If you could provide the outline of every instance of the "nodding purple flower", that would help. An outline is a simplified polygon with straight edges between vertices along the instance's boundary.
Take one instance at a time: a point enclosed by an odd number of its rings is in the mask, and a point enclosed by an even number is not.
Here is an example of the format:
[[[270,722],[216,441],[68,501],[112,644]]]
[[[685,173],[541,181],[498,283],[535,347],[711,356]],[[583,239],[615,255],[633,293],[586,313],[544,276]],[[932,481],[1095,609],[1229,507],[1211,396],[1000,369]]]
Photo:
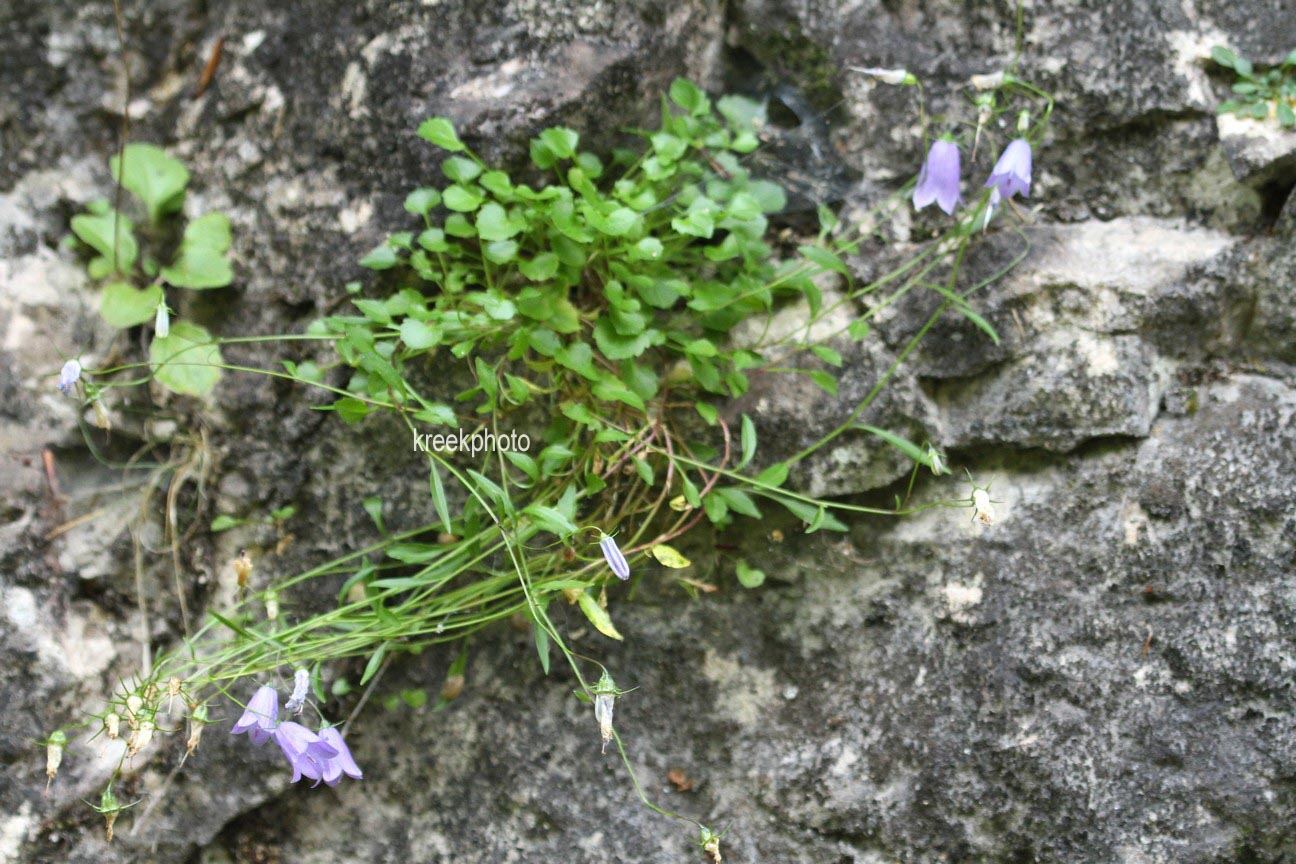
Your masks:
[[[305,704],[310,682],[310,675],[308,669],[300,668],[294,674],[294,687],[289,699],[285,705],[285,712],[291,714],[300,714]]]
[[[82,372],[82,367],[78,360],[74,359],[67,361],[62,368],[57,386],[60,392],[65,395],[70,395],[80,379]]]
[[[261,745],[275,733],[278,716],[278,701],[277,692],[270,686],[264,685],[256,691],[239,720],[232,729],[231,734],[238,734],[246,732],[254,745]]]
[[[339,731],[334,727],[329,726],[320,730],[319,736],[323,742],[336,750],[338,755],[328,760],[325,764],[322,778],[327,785],[334,786],[338,784],[343,774],[354,779],[361,779],[363,775],[351,756],[350,752]]]
[[[630,572],[628,563],[613,537],[605,535],[600,541],[600,547],[611,570],[619,579],[624,580],[628,579]]]
[[[1007,199],[1018,193],[1028,198],[1031,183],[1032,165],[1032,153],[1030,145],[1025,139],[1019,138],[1014,140],[1005,148],[985,185],[996,189],[1002,198]]]
[[[921,171],[913,196],[914,205],[919,211],[935,201],[946,214],[952,215],[955,208],[962,200],[959,189],[960,165],[960,152],[956,143],[947,139],[938,139],[932,143]]]
[[[291,782],[296,782],[304,776],[317,782],[323,779],[325,770],[331,760],[339,756],[339,751],[316,734],[300,724],[293,721],[284,721],[275,727],[273,737],[283,752],[294,772]]]

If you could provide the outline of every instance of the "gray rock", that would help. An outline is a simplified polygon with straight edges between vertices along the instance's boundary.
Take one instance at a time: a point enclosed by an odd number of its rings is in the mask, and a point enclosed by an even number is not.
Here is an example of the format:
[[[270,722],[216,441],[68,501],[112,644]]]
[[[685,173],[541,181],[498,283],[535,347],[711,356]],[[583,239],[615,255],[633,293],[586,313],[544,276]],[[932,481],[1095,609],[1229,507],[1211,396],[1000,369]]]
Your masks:
[[[1017,269],[970,299],[1001,336],[997,346],[969,320],[948,312],[862,420],[948,449],[951,462],[991,487],[997,524],[985,528],[965,510],[934,507],[903,521],[849,519],[850,535],[810,534],[784,514],[680,544],[715,591],[692,603],[658,572],[610,602],[625,644],[604,641],[571,609],[552,610],[578,651],[604,660],[625,689],[615,720],[650,799],[726,833],[725,861],[1283,862],[1295,854],[1288,829],[1296,743],[1291,692],[1296,500],[1292,213],[1285,156],[1237,146],[1212,114],[1225,84],[1207,74],[1209,46],[1226,42],[1259,60],[1280,58],[1294,40],[1273,0],[1192,4],[1026,3],[1022,73],[1054,91],[1059,105],[1020,218],[1006,211],[968,260],[968,285],[995,272],[1020,252],[1019,224],[1032,249]],[[0,8],[0,491],[0,860],[17,862],[700,861],[692,828],[642,808],[564,667],[542,676],[529,634],[499,627],[472,643],[465,694],[443,711],[379,707],[401,688],[437,690],[453,655],[434,651],[396,661],[347,735],[366,778],[331,789],[290,788],[280,755],[226,735],[230,705],[180,773],[181,740],[164,736],[127,766],[118,794],[142,803],[122,817],[112,848],[82,800],[95,799],[121,751],[81,729],[47,798],[39,738],[100,702],[144,653],[177,643],[182,595],[193,617],[231,596],[231,558],[250,547],[258,586],[372,542],[375,529],[358,502],[380,492],[396,530],[432,518],[425,476],[398,423],[341,429],[299,392],[267,379],[229,375],[205,412],[171,400],[162,426],[139,419],[158,407],[144,397],[114,401],[110,459],[121,463],[146,444],[208,466],[202,496],[186,485],[179,584],[169,554],[144,555],[148,618],[137,608],[134,533],[162,549],[160,508],[137,522],[109,487],[121,475],[95,460],[75,403],[51,391],[64,356],[105,357],[112,344],[74,254],[58,246],[72,212],[113,189],[106,169],[125,95],[110,5],[56,0]],[[795,174],[828,181],[847,214],[866,210],[914,174],[920,159],[912,91],[873,85],[846,66],[905,65],[924,76],[931,113],[964,116],[962,81],[1009,64],[1017,34],[1004,5],[985,2],[643,3],[495,1],[195,3],[126,4],[134,138],[163,143],[191,167],[190,208],[221,207],[235,220],[237,285],[196,299],[181,311],[225,336],[295,330],[341,296],[358,256],[404,219],[404,192],[438,175],[439,153],[411,133],[421,118],[444,112],[487,157],[520,165],[526,139],[545,123],[567,123],[597,150],[656,109],[655,96],[676,74],[781,94],[805,113]],[[854,409],[935,308],[932,295],[916,291],[879,318],[866,342],[833,341],[845,358],[835,400],[803,377],[765,375],[726,415],[752,414],[767,463],[802,450]],[[791,479],[797,489],[888,506],[911,467],[893,448],[852,430],[806,460]],[[253,518],[291,502],[299,514],[280,528],[256,523],[213,537],[200,529],[217,513]],[[968,498],[966,479],[921,474],[914,504]],[[993,128],[967,163],[970,195],[1012,130]],[[892,229],[902,251],[927,237],[943,216],[903,214]],[[754,592],[737,587],[731,559],[740,555],[767,571],[768,583]],[[193,99],[194,80],[221,35],[225,54],[209,92]],[[887,253],[870,245],[849,261],[860,279],[885,271]],[[274,365],[283,349],[247,346],[227,352],[239,364]],[[300,608],[327,608],[338,585],[325,585]],[[692,792],[669,782],[672,769],[693,778]],[[326,715],[341,720],[352,703],[328,702]]]

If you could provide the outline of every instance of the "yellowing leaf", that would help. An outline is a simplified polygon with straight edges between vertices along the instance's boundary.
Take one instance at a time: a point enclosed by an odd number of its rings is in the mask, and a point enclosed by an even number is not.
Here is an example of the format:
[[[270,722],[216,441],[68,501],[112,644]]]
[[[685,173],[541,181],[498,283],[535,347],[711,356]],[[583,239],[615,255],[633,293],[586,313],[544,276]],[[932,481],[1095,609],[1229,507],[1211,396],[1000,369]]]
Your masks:
[[[600,607],[594,596],[586,592],[580,592],[578,599],[578,603],[582,611],[590,622],[599,632],[615,640],[622,641],[623,637],[615,628],[607,611]]]
[[[664,544],[659,544],[650,548],[649,553],[663,565],[670,568],[681,569],[691,566],[691,562],[671,546]]]
[[[669,501],[669,507],[678,512],[686,512],[692,509],[692,505],[689,503],[684,495],[680,495],[673,498]]]

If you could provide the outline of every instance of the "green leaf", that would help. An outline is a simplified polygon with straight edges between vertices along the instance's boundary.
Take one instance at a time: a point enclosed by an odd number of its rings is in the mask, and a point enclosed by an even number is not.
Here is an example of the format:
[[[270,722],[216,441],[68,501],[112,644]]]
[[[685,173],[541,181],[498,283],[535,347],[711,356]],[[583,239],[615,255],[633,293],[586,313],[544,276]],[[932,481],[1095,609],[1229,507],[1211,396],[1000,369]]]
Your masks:
[[[628,256],[631,261],[656,260],[663,256],[664,248],[660,240],[654,237],[645,237],[628,249]]]
[[[664,566],[673,569],[683,569],[691,566],[691,561],[684,556],[674,548],[665,544],[657,544],[648,550],[651,555]]]
[[[182,244],[177,258],[171,266],[163,268],[161,272],[162,277],[167,283],[177,287],[199,290],[218,288],[228,286],[233,280],[233,272],[225,252],[209,246],[186,242]]]
[[[606,315],[600,318],[594,328],[595,341],[601,353],[610,360],[622,360],[640,356],[654,341],[655,331],[646,331],[632,335],[619,334],[611,318]]]
[[[115,228],[115,217],[111,212],[99,215],[80,214],[72,218],[71,227],[76,236],[106,259],[109,272],[129,273],[138,256],[138,244],[135,238],[131,222],[124,216],[120,216],[120,229]],[[118,241],[118,232],[120,245],[120,260],[114,253],[114,243]]]
[[[839,352],[826,346],[820,346],[811,347],[812,352],[823,361],[835,367],[840,367],[842,364],[842,358]]]
[[[780,462],[769,466],[756,476],[755,480],[760,483],[776,487],[780,486],[786,481],[789,471],[788,463]]]
[[[516,258],[519,247],[518,242],[511,240],[499,240],[485,244],[482,251],[485,258],[492,263],[499,265],[507,264]]]
[[[850,274],[846,264],[835,254],[821,247],[808,245],[798,246],[798,252],[805,258],[824,270],[838,273],[849,278]]]
[[[430,489],[436,511],[446,533],[452,533],[451,520],[448,504],[442,480],[436,462],[431,460],[430,467]]]
[[[408,212],[420,215],[425,215],[441,203],[441,193],[435,188],[418,188],[409,193],[404,202],[404,207]]]
[[[110,169],[114,178],[120,180],[123,187],[135,194],[145,205],[151,221],[156,223],[162,216],[180,209],[185,189],[189,181],[189,173],[181,162],[168,156],[162,149],[152,144],[132,143],[123,148],[124,169],[120,157],[115,156],[110,159]]]
[[[848,325],[847,332],[851,339],[862,340],[867,337],[870,329],[867,320],[860,318],[854,320]]]
[[[481,175],[483,169],[476,161],[461,157],[450,157],[440,166],[444,175],[452,181],[463,184],[469,183]]]
[[[416,131],[419,136],[448,151],[455,152],[460,152],[466,149],[458,137],[452,122],[448,119],[443,117],[433,117],[423,122]]]
[[[1219,65],[1228,68],[1234,68],[1237,59],[1233,52],[1226,47],[1222,46],[1214,46],[1211,50],[1211,58]]]
[[[146,322],[154,317],[158,305],[162,300],[164,295],[161,286],[151,285],[144,289],[140,290],[125,282],[113,282],[105,285],[102,293],[100,309],[102,317],[111,326],[124,329]]]
[[[857,424],[859,428],[879,437],[903,453],[912,460],[931,468],[929,456],[916,445],[903,437],[880,428],[865,424]]]
[[[382,243],[374,248],[358,262],[360,266],[375,270],[383,270],[392,268],[399,263],[399,258],[395,249],[386,243]]]
[[[554,253],[547,252],[540,254],[529,260],[519,261],[518,270],[531,281],[545,281],[551,279],[558,271],[560,264],[558,257]]]
[[[741,490],[733,487],[723,487],[715,490],[714,494],[720,496],[724,501],[728,508],[742,515],[757,519],[763,518],[761,512],[749,495]]]
[[[749,589],[753,589],[761,586],[764,582],[766,578],[766,574],[761,570],[750,565],[744,559],[738,559],[736,566],[736,574],[739,581],[742,586]]]
[[[368,416],[374,409],[371,405],[353,397],[347,396],[337,400],[330,406],[338,415],[341,420],[348,424],[354,424]]]
[[[443,203],[448,209],[463,213],[475,211],[482,203],[484,199],[473,191],[460,185],[452,185],[443,192]]]
[[[523,227],[509,219],[507,211],[498,203],[490,202],[482,206],[476,217],[476,225],[478,234],[483,240],[490,241],[506,240],[516,235]]]
[[[716,425],[718,417],[718,412],[716,408],[708,403],[699,401],[695,403],[695,408],[699,414],[707,424],[712,426]]]
[[[749,416],[743,414],[741,420],[741,445],[742,457],[738,466],[739,470],[749,464],[755,453],[757,445],[757,434],[755,426]]]
[[[836,396],[838,392],[837,381],[835,377],[829,373],[821,370],[814,370],[809,373],[813,382],[831,395]]]
[[[561,512],[554,508],[536,504],[532,504],[524,509],[522,513],[531,515],[539,526],[564,540],[579,530],[573,522]]]
[[[150,345],[150,360],[156,379],[173,392],[190,395],[202,395],[211,391],[222,376],[219,364],[223,363],[219,349],[212,341],[210,334],[200,326],[186,321],[179,321],[172,324],[167,338],[155,338]]]
[[[364,686],[377,672],[388,649],[390,642],[383,642],[368,660],[360,681],[360,686]]]
[[[399,330],[401,339],[408,348],[415,350],[424,350],[439,344],[442,337],[442,332],[438,326],[412,318],[406,318],[402,323]]]
[[[672,83],[669,90],[670,100],[694,116],[705,114],[710,110],[710,101],[704,92],[693,83],[683,78],[676,78]]]
[[[239,526],[244,524],[245,520],[239,519],[230,515],[222,514],[213,519],[210,525],[209,530],[213,533],[219,533]]]
[[[536,649],[541,663],[542,669],[545,675],[549,675],[550,669],[550,638],[539,620],[533,617],[533,632]]]
[[[375,495],[363,499],[362,504],[363,508],[375,524],[380,534],[386,535],[386,531],[382,516],[383,506],[383,499],[379,496]]]
[[[573,157],[579,140],[579,134],[570,129],[562,127],[554,127],[543,131],[538,138],[548,148],[551,153],[560,159],[569,159]]]
[[[562,347],[554,354],[554,358],[559,364],[576,372],[589,380],[597,380],[599,376],[598,371],[593,362],[593,352],[587,342],[574,342],[569,345]]]
[[[1280,98],[1276,104],[1276,116],[1281,126],[1290,127],[1296,124],[1296,111],[1293,111],[1292,105],[1285,99]]]

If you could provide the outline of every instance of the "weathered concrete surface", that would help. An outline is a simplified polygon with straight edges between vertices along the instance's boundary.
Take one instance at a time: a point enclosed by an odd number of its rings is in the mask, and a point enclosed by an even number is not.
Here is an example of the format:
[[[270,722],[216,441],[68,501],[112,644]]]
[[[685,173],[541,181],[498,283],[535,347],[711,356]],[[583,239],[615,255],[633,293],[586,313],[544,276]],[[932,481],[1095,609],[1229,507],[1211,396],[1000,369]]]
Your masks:
[[[997,347],[966,319],[946,315],[865,420],[934,443],[992,487],[999,523],[987,529],[946,508],[897,523],[853,521],[850,536],[801,536],[778,520],[722,538],[764,566],[770,582],[746,593],[705,538],[688,551],[719,592],[692,603],[657,582],[617,609],[625,646],[576,640],[637,691],[617,705],[617,721],[651,798],[722,828],[726,861],[1274,862],[1292,859],[1294,540],[1296,228],[1285,156],[1246,145],[1212,114],[1226,83],[1204,62],[1210,45],[1228,41],[1258,59],[1277,59],[1296,42],[1275,0],[1189,4],[1026,3],[1022,73],[1054,91],[1059,104],[1023,215],[1008,213],[968,262],[968,280],[986,278],[1031,243],[1022,265],[972,300],[1002,337]],[[70,753],[48,799],[36,741],[140,664],[132,532],[152,550],[164,546],[160,513],[118,503],[123,473],[91,456],[71,402],[51,396],[54,371],[76,350],[100,360],[116,350],[73,256],[58,246],[72,212],[111,191],[105,167],[123,94],[110,6],[66,1],[0,8],[0,538],[0,860],[20,862],[701,861],[684,828],[642,809],[563,670],[541,677],[527,636],[502,627],[474,644],[465,695],[444,712],[367,709],[350,734],[367,779],[332,790],[288,789],[277,756],[211,729],[194,759],[168,784],[182,748],[173,738],[139,761],[121,791],[146,802],[123,818],[111,849],[80,799],[95,797],[113,758],[100,741]],[[447,112],[486,154],[514,161],[539,125],[562,121],[600,144],[655,105],[656,93],[678,73],[750,89],[789,85],[818,112],[834,105],[832,143],[861,181],[836,193],[850,215],[910,177],[919,161],[910,92],[873,85],[846,66],[905,65],[925,77],[934,112],[953,111],[964,97],[949,86],[1008,64],[1016,37],[1011,4],[931,2],[709,3],[492,2],[127,3],[136,138],[164,143],[190,164],[194,208],[221,207],[235,219],[238,283],[180,311],[226,336],[299,328],[342,294],[356,258],[400,219],[404,191],[435,173],[435,153],[411,134],[423,116]],[[240,544],[258,550],[258,579],[292,572],[373,538],[359,500],[378,491],[401,504],[388,523],[412,524],[427,512],[425,476],[397,458],[377,465],[366,454],[409,449],[394,425],[343,431],[282,385],[231,376],[206,408],[172,401],[160,423],[140,420],[141,399],[111,402],[115,436],[90,438],[119,464],[152,441],[147,462],[205,458],[211,482],[181,490],[182,527],[297,504],[293,543],[268,526],[188,539],[177,552],[190,614],[228,588],[228,562]],[[804,447],[864,395],[935,306],[917,293],[880,318],[869,342],[846,346],[840,399],[786,378],[758,382],[740,410],[757,408],[765,459]],[[801,488],[886,505],[905,466],[875,440],[850,432],[792,478]],[[170,554],[147,554],[142,571],[155,650],[181,632]],[[436,687],[451,657],[435,653],[394,664],[382,688]],[[217,37],[226,48],[213,88],[194,101],[191,88]],[[965,480],[920,478],[918,500],[966,496]],[[987,170],[1009,130],[990,130],[970,172]],[[863,280],[886,262],[869,248],[849,262]],[[895,226],[902,244],[930,231],[928,214]],[[270,364],[278,351],[249,349],[234,360]],[[671,768],[697,780],[694,792],[673,791]],[[46,478],[44,450],[52,453],[57,493]],[[129,825],[156,801],[137,835]]]

